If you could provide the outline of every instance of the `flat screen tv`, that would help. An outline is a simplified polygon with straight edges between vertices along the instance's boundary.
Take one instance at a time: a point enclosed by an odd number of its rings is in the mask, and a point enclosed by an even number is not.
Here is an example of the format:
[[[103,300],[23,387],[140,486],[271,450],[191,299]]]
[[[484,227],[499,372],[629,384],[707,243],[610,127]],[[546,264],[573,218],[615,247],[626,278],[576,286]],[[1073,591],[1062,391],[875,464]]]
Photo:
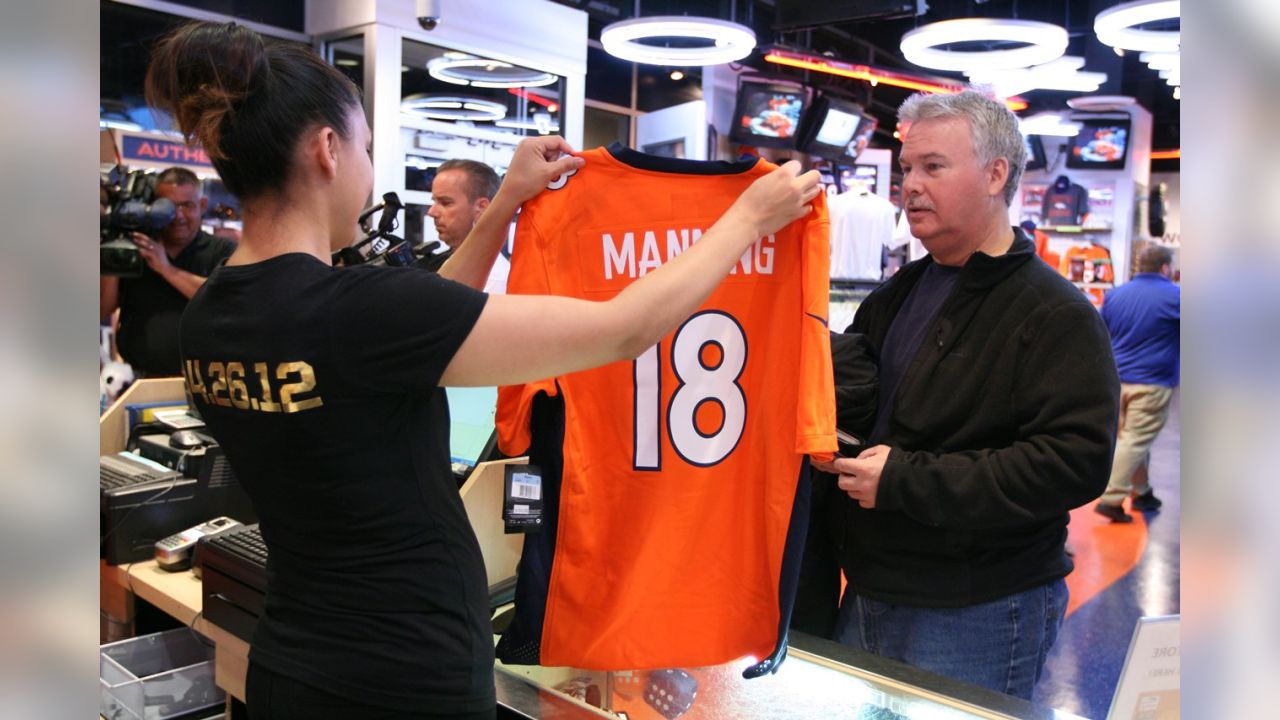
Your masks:
[[[1047,165],[1046,155],[1041,137],[1038,135],[1024,135],[1027,153],[1025,170],[1036,170],[1045,169]]]
[[[842,170],[841,177],[841,192],[847,192],[853,189],[858,183],[865,184],[870,193],[876,193],[878,182],[878,167],[874,165],[852,165]]]
[[[847,151],[847,155],[855,158],[859,155],[868,147],[873,136],[878,126],[878,119],[871,115],[864,113],[858,128]]]
[[[730,132],[730,140],[746,146],[791,149],[796,147],[802,119],[811,102],[811,90],[801,85],[748,78],[742,78],[739,82],[738,93],[733,125]]]
[[[806,152],[837,162],[852,162],[856,156],[849,152],[862,120],[864,113],[862,106],[853,102],[828,96],[820,98],[814,102],[810,120],[807,120],[807,130],[802,149]]]
[[[1081,124],[1081,129],[1071,142],[1066,164],[1068,168],[1079,169],[1124,169],[1130,142],[1131,122],[1128,118],[1071,118]]]

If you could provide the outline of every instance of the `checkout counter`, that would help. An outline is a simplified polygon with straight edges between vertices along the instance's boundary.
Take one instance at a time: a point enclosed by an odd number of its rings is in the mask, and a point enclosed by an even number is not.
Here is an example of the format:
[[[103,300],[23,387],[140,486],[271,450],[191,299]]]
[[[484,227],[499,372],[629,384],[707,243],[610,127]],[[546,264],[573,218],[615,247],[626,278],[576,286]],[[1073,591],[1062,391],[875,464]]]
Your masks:
[[[589,671],[555,667],[496,665],[495,670],[499,718],[671,720],[716,720],[734,718],[855,718],[859,720],[943,720],[967,718],[1015,718],[1037,720],[1069,720],[1075,716],[946,678],[823,639],[792,632],[787,658],[776,674],[746,681],[740,672],[754,661],[747,658],[720,666],[646,671]],[[152,560],[119,566],[101,565],[102,642],[130,636],[135,599],[140,597],[208,638],[215,645],[214,680],[228,695],[228,718],[244,716],[232,699],[243,701],[249,643],[202,616],[202,583],[191,571],[167,572]],[[513,575],[520,552],[520,537],[503,535],[500,513],[504,464],[510,460],[480,464],[461,488],[465,505],[480,538],[490,582]],[[183,398],[181,379],[139,380],[101,420],[101,454],[117,453],[124,445],[123,404]]]

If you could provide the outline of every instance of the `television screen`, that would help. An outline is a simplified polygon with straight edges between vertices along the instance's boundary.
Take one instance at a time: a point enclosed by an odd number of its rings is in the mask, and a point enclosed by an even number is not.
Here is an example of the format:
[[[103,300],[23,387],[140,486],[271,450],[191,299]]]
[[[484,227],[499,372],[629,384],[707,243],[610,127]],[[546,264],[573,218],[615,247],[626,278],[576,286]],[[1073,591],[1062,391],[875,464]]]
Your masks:
[[[801,147],[804,151],[836,162],[853,162],[854,156],[847,153],[862,120],[863,108],[856,103],[832,97],[823,97],[814,102],[811,120],[807,120]]]
[[[798,85],[743,79],[739,85],[734,124],[730,133],[730,139],[741,144],[758,147],[794,148],[803,115],[809,105],[811,93],[809,89]]]
[[[846,112],[835,107],[829,107],[815,138],[815,142],[826,145],[839,146],[847,146],[851,140],[861,119],[857,114]]]
[[[851,191],[857,184],[864,184],[870,192],[875,193],[877,189],[878,179],[878,167],[874,165],[854,165],[843,170],[841,174],[841,185],[844,192]]]
[[[1130,120],[1118,118],[1095,118],[1083,119],[1073,118],[1081,123],[1080,131],[1073,139],[1067,159],[1067,167],[1078,169],[1121,169],[1125,167],[1130,131]]]
[[[878,127],[878,119],[868,114],[862,114],[860,124],[846,152],[848,156],[856,158],[861,152],[867,148],[874,133]]]
[[[1024,138],[1026,146],[1026,170],[1032,170],[1045,169],[1047,165],[1046,155],[1041,138],[1037,135],[1025,135]]]

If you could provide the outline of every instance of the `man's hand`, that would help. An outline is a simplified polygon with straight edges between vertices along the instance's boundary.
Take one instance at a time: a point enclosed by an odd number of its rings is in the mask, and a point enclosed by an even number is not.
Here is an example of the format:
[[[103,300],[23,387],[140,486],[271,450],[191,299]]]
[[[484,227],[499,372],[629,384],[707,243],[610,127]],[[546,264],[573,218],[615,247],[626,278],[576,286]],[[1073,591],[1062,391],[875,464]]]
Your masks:
[[[143,234],[134,232],[131,236],[132,241],[137,245],[142,256],[150,268],[189,300],[207,279],[172,265],[164,244],[153,239]]]
[[[500,188],[500,193],[509,195],[511,200],[517,205],[536,196],[551,182],[565,173],[577,170],[585,164],[585,160],[579,157],[560,155],[574,152],[572,148],[561,136],[548,136],[528,139],[519,142]]]
[[[164,278],[172,267],[164,245],[142,233],[135,232],[130,235],[132,240],[139,249],[140,253],[147,264],[152,270]]]
[[[839,473],[838,486],[865,509],[874,509],[881,475],[891,449],[885,445],[877,445],[863,451],[857,458],[838,458],[829,464],[825,463],[819,466],[824,471]]]

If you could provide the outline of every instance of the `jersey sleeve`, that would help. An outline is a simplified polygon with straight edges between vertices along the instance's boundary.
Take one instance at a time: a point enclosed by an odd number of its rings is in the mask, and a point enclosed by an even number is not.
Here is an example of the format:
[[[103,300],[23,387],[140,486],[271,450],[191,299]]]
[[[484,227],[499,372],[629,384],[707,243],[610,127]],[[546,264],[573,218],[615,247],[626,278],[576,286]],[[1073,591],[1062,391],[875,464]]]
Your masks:
[[[830,276],[829,217],[824,195],[820,194],[813,203],[812,215],[805,222],[802,232],[802,300],[805,314],[801,321],[801,346],[796,452],[810,455],[819,460],[830,460],[837,447],[835,435],[835,394],[829,330],[828,325]]]
[[[517,221],[506,291],[507,295],[550,295],[551,291],[546,265],[547,239],[538,229],[539,207],[545,202],[543,195],[526,202]],[[531,442],[530,420],[533,399],[540,391],[555,396],[556,386],[554,378],[529,383],[499,387],[496,421],[499,449],[509,457],[525,454]]]
[[[329,337],[334,356],[347,358],[342,365],[346,380],[355,386],[378,392],[400,392],[436,388],[444,371],[478,319],[487,299],[485,294],[430,272],[412,268],[358,267],[341,270],[342,280],[334,291]]]

